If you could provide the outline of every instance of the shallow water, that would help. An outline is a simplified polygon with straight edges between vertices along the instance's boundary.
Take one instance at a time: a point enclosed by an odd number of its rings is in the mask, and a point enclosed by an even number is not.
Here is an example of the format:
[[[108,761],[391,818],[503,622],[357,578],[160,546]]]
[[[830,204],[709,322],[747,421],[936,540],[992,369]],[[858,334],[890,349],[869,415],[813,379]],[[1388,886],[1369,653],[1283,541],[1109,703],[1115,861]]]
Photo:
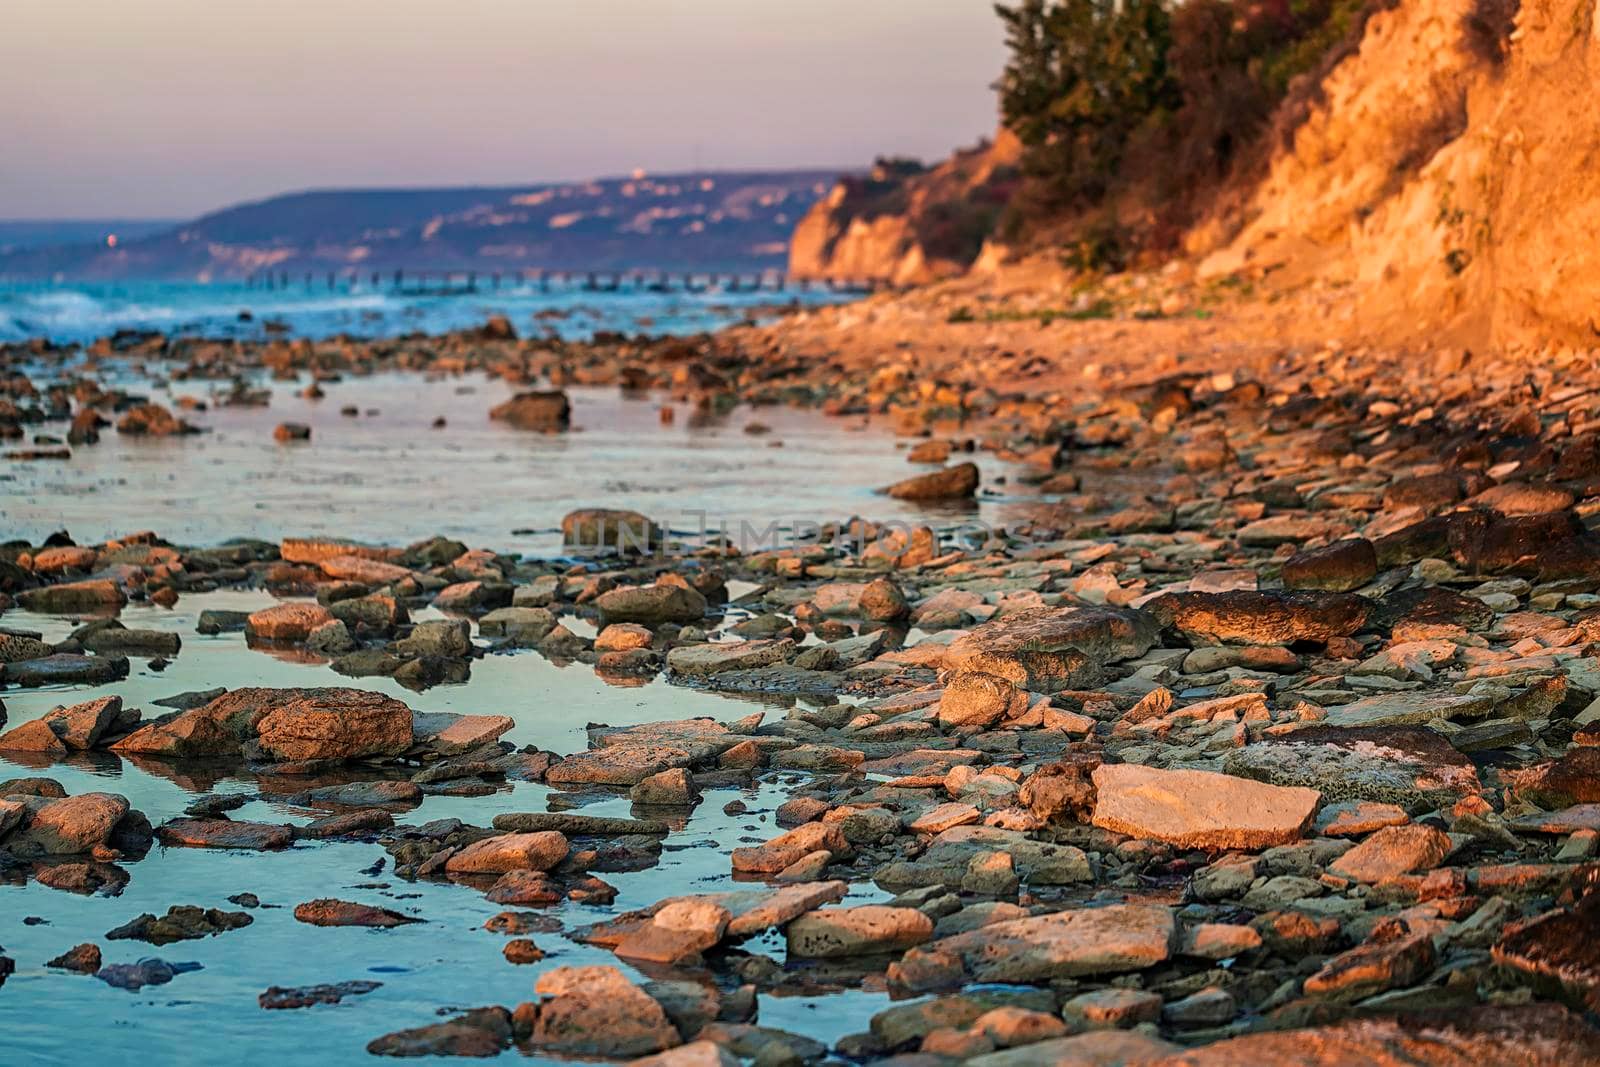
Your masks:
[[[505,382],[478,375],[445,381],[397,373],[326,384],[326,398],[307,401],[293,384],[275,383],[270,407],[216,407],[182,416],[210,432],[195,436],[138,439],[103,430],[99,444],[74,448],[72,458],[0,466],[0,535],[37,540],[61,528],[85,542],[150,528],[176,543],[210,545],[230,538],[322,534],[401,544],[437,533],[495,550],[550,555],[560,550],[560,517],[578,507],[634,508],[675,530],[725,529],[753,549],[770,523],[836,522],[858,514],[876,519],[957,522],[989,516],[993,508],[936,508],[893,500],[872,490],[926,468],[907,464],[884,420],[830,419],[805,409],[741,406],[722,416],[696,416],[681,403],[671,426],[660,421],[662,399],[598,387],[570,388],[574,430],[560,435],[533,434],[487,418],[487,411],[514,391]],[[311,441],[276,444],[271,431],[284,420],[311,425]],[[202,395],[203,383],[179,382],[150,394],[168,405],[176,395]],[[987,483],[1005,466],[979,454]],[[361,407],[359,418],[339,414],[349,403]],[[757,436],[745,431],[753,422],[770,428]],[[64,424],[45,424],[45,430],[64,434]],[[448,420],[443,429],[431,428],[437,415]]]
[[[622,964],[608,951],[572,943],[557,933],[532,935],[549,956],[538,965],[514,967],[499,954],[507,938],[481,927],[502,908],[468,887],[361,874],[386,855],[376,844],[304,842],[282,853],[157,848],[127,869],[132,879],[120,897],[78,896],[37,885],[0,885],[0,941],[19,969],[0,991],[0,1020],[6,1039],[5,1063],[215,1063],[220,1047],[238,1064],[319,1064],[367,1061],[366,1042],[391,1030],[437,1022],[437,1009],[528,1001],[536,974],[555,965]],[[362,679],[360,685],[397,696],[420,711],[499,712],[518,721],[506,740],[566,751],[584,748],[586,722],[621,724],[704,715],[735,719],[762,705],[654,682],[635,687],[609,686],[584,664],[561,668],[536,653],[520,652],[475,660],[470,683],[410,693],[387,679]],[[242,634],[195,635],[197,613],[206,608],[252,609],[273,602],[265,593],[220,592],[186,597],[172,610],[135,604],[120,615],[126,626],[178,631],[184,647],[163,672],[135,659],[128,680],[101,687],[63,686],[6,693],[11,726],[36,717],[58,704],[114,692],[154,716],[153,699],[220,685],[349,685],[323,664],[296,663],[247,648]],[[727,888],[732,848],[776,834],[770,813],[788,794],[775,784],[710,791],[650,870],[602,875],[621,892],[609,908],[571,903],[542,910],[570,929],[652,903],[668,894]],[[55,764],[0,754],[0,779],[42,773],[59,780],[69,792],[120,792],[158,825],[205,792],[255,794],[264,786],[244,770],[109,756]],[[254,925],[207,939],[162,946],[104,939],[105,932],[147,911],[160,915],[175,903],[236,910],[227,896],[255,892],[268,907],[253,911]],[[853,991],[824,997],[763,995],[760,1022],[828,1040],[862,1029],[886,997]],[[46,970],[41,964],[83,940],[99,942],[108,964],[152,956],[204,965],[163,985],[128,993],[87,977]],[[399,818],[412,824],[449,816],[484,825],[501,812],[547,810],[548,787],[519,781],[486,798],[431,797]],[[313,927],[293,920],[293,905],[325,895],[388,906],[428,921],[391,930]],[[268,987],[354,980],[381,980],[382,988],[338,1005],[268,1013],[255,997]],[[230,814],[234,819],[300,823],[320,812],[258,799]],[[4,624],[61,639],[75,621],[14,611]],[[585,805],[586,814],[629,815],[630,802],[622,797]],[[748,942],[749,950],[782,953],[780,938]],[[736,798],[750,811],[731,817],[721,809]],[[883,897],[869,885],[853,893],[862,902]]]

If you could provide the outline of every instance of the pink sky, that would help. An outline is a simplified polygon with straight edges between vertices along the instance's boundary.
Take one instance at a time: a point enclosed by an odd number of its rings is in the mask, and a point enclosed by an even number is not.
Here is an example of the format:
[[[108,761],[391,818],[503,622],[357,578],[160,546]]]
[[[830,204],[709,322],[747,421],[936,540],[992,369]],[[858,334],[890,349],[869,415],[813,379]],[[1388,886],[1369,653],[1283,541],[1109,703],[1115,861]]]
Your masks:
[[[0,218],[188,216],[235,202],[313,186],[508,184],[648,170],[863,165],[880,152],[936,157],[993,129],[996,105],[989,87],[1003,63],[1001,31],[989,0],[269,0],[12,0],[0,32]]]

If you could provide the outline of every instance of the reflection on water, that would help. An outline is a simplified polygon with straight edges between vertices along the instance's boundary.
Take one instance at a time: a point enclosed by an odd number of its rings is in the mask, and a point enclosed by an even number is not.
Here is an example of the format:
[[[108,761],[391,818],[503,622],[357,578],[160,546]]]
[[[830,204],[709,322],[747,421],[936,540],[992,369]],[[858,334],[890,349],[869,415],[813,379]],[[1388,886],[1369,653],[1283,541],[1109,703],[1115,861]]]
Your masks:
[[[198,436],[143,440],[105,431],[99,444],[75,448],[69,461],[13,463],[0,474],[6,536],[37,539],[64,528],[82,543],[148,528],[177,543],[209,545],[231,538],[323,534],[402,544],[438,533],[495,550],[549,555],[558,551],[560,517],[576,507],[622,507],[643,511],[678,531],[725,522],[732,537],[748,522],[753,540],[772,523],[823,522],[860,514],[876,519],[959,519],[969,512],[943,512],[877,495],[872,490],[926,468],[908,465],[883,420],[834,420],[806,410],[742,406],[723,416],[661,422],[661,400],[598,387],[571,389],[574,430],[561,436],[530,433],[487,418],[487,411],[512,392],[504,382],[482,378],[442,381],[398,374],[326,384],[324,400],[302,399],[294,384],[277,383],[269,408],[225,407],[183,416],[211,432]],[[275,425],[288,420],[312,426],[311,441],[279,445],[271,437]],[[179,383],[151,394],[160,402],[205,389],[204,383]],[[758,437],[743,431],[754,420],[772,428]],[[1003,468],[980,455],[987,477]],[[346,404],[360,407],[358,418],[340,414]]]
[[[533,977],[548,965],[622,963],[606,950],[582,946],[553,933],[535,936],[549,960],[535,968],[510,965],[500,954],[506,937],[482,929],[501,908],[466,886],[404,881],[366,871],[388,856],[376,844],[301,843],[280,854],[156,848],[144,859],[125,866],[132,879],[119,897],[80,896],[37,885],[0,885],[0,943],[19,969],[0,991],[6,1064],[130,1063],[215,1064],[221,1050],[232,1063],[294,1065],[366,1062],[365,1044],[383,1032],[433,1022],[442,1006],[513,1005],[532,998]],[[753,710],[748,702],[654,682],[633,689],[607,685],[587,665],[557,666],[534,652],[475,659],[470,684],[410,693],[387,679],[362,679],[361,685],[392,694],[419,710],[506,714],[517,722],[505,739],[567,752],[584,747],[586,722],[622,724],[701,715],[732,719]],[[220,592],[186,597],[172,610],[134,604],[121,614],[126,625],[182,633],[183,649],[162,672],[135,660],[129,678],[110,686],[11,691],[5,697],[13,727],[62,704],[114,692],[150,716],[163,711],[153,701],[188,691],[249,685],[290,686],[350,684],[325,666],[290,662],[247,648],[242,635],[195,635],[197,614],[207,608],[250,609],[272,602],[264,593]],[[258,777],[241,767],[94,755],[53,763],[0,754],[0,779],[46,773],[72,792],[121,792],[156,824],[180,814],[200,793],[275,795],[277,799],[253,799],[229,815],[240,820],[303,823],[321,813],[286,803],[284,796],[319,781]],[[753,789],[711,789],[651,870],[603,875],[620,893],[611,907],[566,903],[546,911],[570,930],[678,893],[727,886],[731,849],[777,833],[770,814],[788,794],[770,783]],[[262,899],[251,926],[212,938],[155,947],[137,941],[105,941],[104,933],[146,911],[160,915],[175,903],[234,909],[226,898],[246,891]],[[763,996],[760,1022],[828,1040],[863,1029],[885,996],[855,991],[829,997]],[[41,964],[83,941],[99,942],[109,964],[148,956],[201,963],[204,969],[137,992],[120,991],[88,977],[47,970]],[[481,798],[430,796],[399,818],[412,824],[451,816],[483,826],[504,811],[546,811],[551,790],[541,784],[514,781]],[[313,927],[293,920],[293,905],[328,896],[391,907],[427,921],[389,930]],[[354,980],[380,980],[382,988],[335,1006],[267,1013],[255,1001],[265,988]],[[72,620],[14,612],[4,616],[7,627],[41,631],[57,641],[72,629]],[[588,814],[628,816],[628,799],[614,796],[583,805]],[[781,954],[781,940],[770,937],[746,947]],[[868,885],[855,891],[861,902],[884,896]],[[734,817],[722,810],[736,798],[749,809]]]

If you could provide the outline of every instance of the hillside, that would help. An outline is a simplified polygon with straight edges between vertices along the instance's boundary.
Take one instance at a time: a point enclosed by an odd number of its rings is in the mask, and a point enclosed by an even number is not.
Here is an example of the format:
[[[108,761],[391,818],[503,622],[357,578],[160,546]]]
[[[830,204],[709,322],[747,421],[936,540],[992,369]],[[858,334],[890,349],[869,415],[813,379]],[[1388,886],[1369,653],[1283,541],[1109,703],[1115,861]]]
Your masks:
[[[109,247],[102,243],[31,247],[0,254],[0,278],[68,277],[86,279],[137,277],[199,280],[245,276],[267,268],[290,272],[421,270],[601,269],[624,268],[745,271],[783,267],[787,237],[800,217],[838,177],[832,169],[763,172],[708,172],[495,188],[309,191],[232,207]]]
[[[1324,329],[1349,338],[1400,344],[1526,345],[1600,344],[1600,116],[1592,105],[1600,73],[1600,27],[1595,0],[1359,0],[1324,8],[1323,22],[1283,31],[1276,7],[1205,0],[1166,8],[1173,49],[1126,100],[1103,104],[1075,127],[1023,141],[1023,182],[990,240],[973,273],[988,278],[1002,260],[1052,268],[1057,279],[1038,289],[1033,306],[1060,307],[1061,297],[1123,271],[1169,290],[1172,308],[1220,295],[1277,305],[1272,322],[1293,322],[1290,304],[1310,308]],[[961,264],[932,258],[915,238],[927,217],[993,217],[995,186],[971,179],[983,157],[968,151],[869,197],[859,184],[842,183],[806,217],[794,236],[790,263],[807,270],[925,281],[959,274]],[[1050,123],[1062,111],[1046,92],[1029,97]],[[1298,73],[1267,83],[1257,58]],[[1025,63],[1060,74],[1022,48],[1007,77]],[[1054,12],[1087,10],[1062,0]],[[982,291],[968,291],[968,304],[984,303]],[[1040,188],[1057,199],[1042,210]],[[1145,317],[1162,302],[1143,300]]]

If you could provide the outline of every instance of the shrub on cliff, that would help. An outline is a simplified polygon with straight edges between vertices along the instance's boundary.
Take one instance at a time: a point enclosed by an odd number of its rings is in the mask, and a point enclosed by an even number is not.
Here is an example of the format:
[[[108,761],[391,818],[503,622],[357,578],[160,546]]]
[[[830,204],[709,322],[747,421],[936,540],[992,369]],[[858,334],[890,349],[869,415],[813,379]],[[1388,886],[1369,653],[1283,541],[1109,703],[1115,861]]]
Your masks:
[[[1024,142],[1024,182],[1003,224],[1010,240],[1046,239],[1068,248],[1081,266],[1116,266],[1137,251],[1166,251],[1227,185],[1263,164],[1275,113],[1281,135],[1293,132],[1324,71],[1358,42],[1368,16],[1395,0],[1184,0],[1025,0],[995,8],[1005,25],[1010,58],[999,84],[1003,120]]]

